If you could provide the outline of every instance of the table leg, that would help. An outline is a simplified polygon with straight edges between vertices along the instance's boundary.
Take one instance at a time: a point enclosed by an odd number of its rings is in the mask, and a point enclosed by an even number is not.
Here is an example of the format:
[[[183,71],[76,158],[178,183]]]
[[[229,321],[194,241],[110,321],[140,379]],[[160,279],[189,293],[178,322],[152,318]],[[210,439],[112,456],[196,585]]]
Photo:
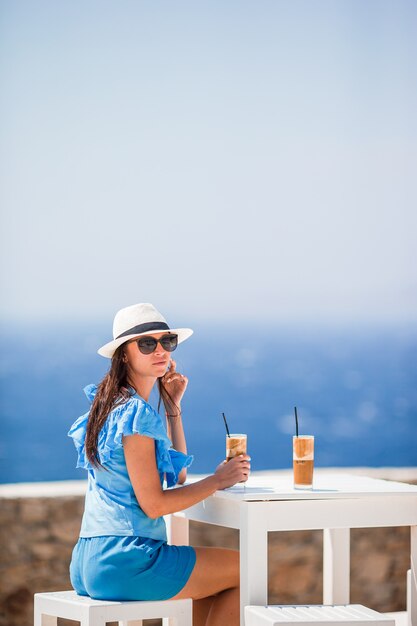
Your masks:
[[[240,600],[241,610],[240,625],[244,626],[244,607],[248,605],[266,605],[268,600],[268,535],[264,519],[262,515],[257,514],[256,507],[252,506],[248,503],[244,502],[241,507],[240,540]]]
[[[168,539],[168,543],[172,545],[189,545],[189,520],[185,517],[183,513],[176,513],[166,517],[167,535]]]
[[[350,588],[350,528],[343,528],[341,529],[323,529],[323,604],[349,604]]]
[[[167,532],[167,537],[169,545],[189,545],[189,521],[182,512],[177,513],[165,516],[165,520]],[[163,618],[162,622],[163,626],[173,626],[175,621],[177,621],[169,617],[167,618]]]
[[[408,623],[412,626],[417,626],[417,526],[411,526],[411,544],[410,548],[411,554],[411,569],[410,574],[409,597],[407,598],[408,618]]]

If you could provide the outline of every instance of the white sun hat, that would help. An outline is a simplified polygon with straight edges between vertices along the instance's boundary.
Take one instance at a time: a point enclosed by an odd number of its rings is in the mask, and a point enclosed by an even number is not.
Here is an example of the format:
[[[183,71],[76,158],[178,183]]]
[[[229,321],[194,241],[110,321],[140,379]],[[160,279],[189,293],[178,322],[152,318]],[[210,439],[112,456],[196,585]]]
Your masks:
[[[124,343],[136,337],[166,331],[170,333],[178,335],[178,344],[187,339],[193,334],[193,330],[187,328],[171,329],[168,325],[165,319],[157,309],[151,303],[140,303],[123,308],[116,313],[113,324],[113,340],[107,343],[98,350],[98,354],[107,358],[112,358],[117,348]]]

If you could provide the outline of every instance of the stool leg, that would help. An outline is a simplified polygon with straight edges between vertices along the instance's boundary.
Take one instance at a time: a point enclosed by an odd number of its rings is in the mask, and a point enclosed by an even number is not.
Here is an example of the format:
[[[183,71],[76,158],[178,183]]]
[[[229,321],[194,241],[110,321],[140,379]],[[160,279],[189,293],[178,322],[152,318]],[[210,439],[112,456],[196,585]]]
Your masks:
[[[406,582],[407,586],[407,596],[406,594],[407,602],[407,626],[411,626],[411,572],[410,568],[407,572]]]
[[[409,623],[413,626],[417,626],[417,526],[411,526],[411,569],[410,573],[409,600],[407,600],[409,609],[408,614]]]
[[[80,626],[106,626],[107,624],[107,620],[103,618],[102,614],[98,616],[94,615],[90,615],[89,618],[80,621]]]
[[[176,626],[192,626],[193,624],[192,607],[192,602],[190,598],[189,603],[189,605],[182,616],[181,617],[176,624]]]
[[[190,621],[185,617],[178,618],[174,617],[170,617],[166,618],[163,618],[162,623],[163,626],[188,626],[188,625],[192,626],[192,621]]]

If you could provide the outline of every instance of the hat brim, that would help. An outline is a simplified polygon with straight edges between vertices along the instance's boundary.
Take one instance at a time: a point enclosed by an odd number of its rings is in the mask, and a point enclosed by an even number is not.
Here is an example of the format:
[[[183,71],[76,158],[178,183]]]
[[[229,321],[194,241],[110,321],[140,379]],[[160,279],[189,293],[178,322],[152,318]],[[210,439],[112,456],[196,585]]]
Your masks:
[[[104,357],[108,358],[112,358],[114,354],[118,347],[127,342],[137,337],[148,335],[155,334],[159,331],[154,330],[141,333],[129,335],[124,336],[107,343],[98,350],[98,354]],[[170,329],[165,332],[178,335],[178,343],[182,342],[189,338],[193,334],[193,330],[188,328],[182,328],[178,329]]]

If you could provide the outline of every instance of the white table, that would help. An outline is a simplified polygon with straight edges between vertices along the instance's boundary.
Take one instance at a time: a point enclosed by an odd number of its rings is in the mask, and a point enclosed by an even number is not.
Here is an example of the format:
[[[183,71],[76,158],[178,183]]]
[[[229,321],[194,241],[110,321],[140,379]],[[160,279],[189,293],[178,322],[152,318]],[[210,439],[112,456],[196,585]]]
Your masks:
[[[191,520],[240,529],[241,624],[244,624],[243,610],[245,605],[267,605],[267,570],[268,532],[275,531],[322,529],[324,533],[323,552],[323,604],[348,604],[350,588],[350,528],[411,526],[411,581],[408,608],[412,626],[417,626],[417,486],[354,475],[333,474],[315,469],[313,491],[294,490],[290,475],[280,477],[269,475],[251,477],[245,486],[240,485],[218,492],[196,505],[171,517],[171,542],[181,544],[189,544],[188,524]]]

